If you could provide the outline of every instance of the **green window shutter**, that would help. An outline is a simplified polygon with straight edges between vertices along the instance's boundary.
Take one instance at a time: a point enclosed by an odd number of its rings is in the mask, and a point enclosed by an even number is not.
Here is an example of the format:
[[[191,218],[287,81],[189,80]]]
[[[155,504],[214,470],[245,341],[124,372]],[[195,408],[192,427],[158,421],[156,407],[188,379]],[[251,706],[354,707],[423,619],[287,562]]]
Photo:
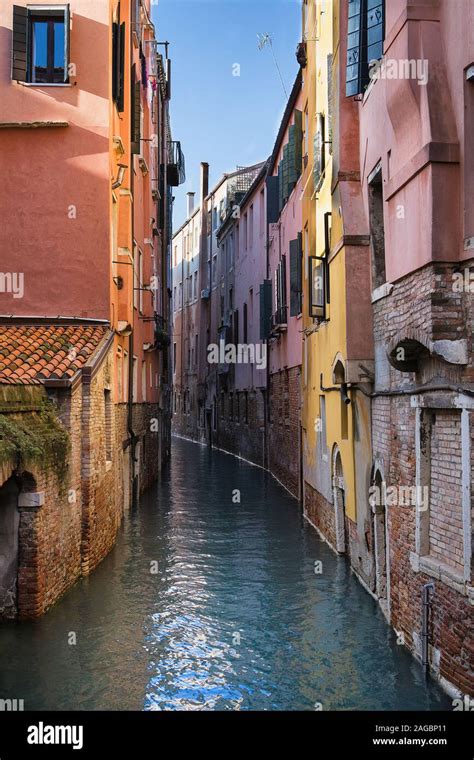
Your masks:
[[[294,113],[295,139],[295,160],[297,171],[297,179],[301,175],[302,167],[302,143],[303,139],[302,120],[302,113],[300,110],[296,109]]]
[[[260,340],[266,340],[269,336],[271,329],[272,305],[272,285],[271,280],[265,280],[260,287],[259,295],[260,305]]]
[[[279,164],[278,172],[279,194],[279,213],[283,208],[284,204],[283,197],[283,160],[281,160]]]
[[[296,151],[295,126],[291,125],[289,128],[288,153],[289,165],[288,190],[290,195],[295,185],[298,178],[297,172],[296,159]]]
[[[269,224],[276,223],[279,217],[279,182],[278,175],[266,177],[266,205],[267,221]]]
[[[298,238],[290,241],[290,316],[297,316],[301,311],[301,298],[302,292],[301,269],[301,244]]]
[[[17,81],[26,82],[27,78],[28,21],[28,9],[20,6],[13,5],[13,28],[12,51],[12,79]]]
[[[283,151],[283,200],[285,204],[287,200],[289,195],[288,189],[289,181],[289,156],[288,158],[289,151],[288,144],[285,144]]]

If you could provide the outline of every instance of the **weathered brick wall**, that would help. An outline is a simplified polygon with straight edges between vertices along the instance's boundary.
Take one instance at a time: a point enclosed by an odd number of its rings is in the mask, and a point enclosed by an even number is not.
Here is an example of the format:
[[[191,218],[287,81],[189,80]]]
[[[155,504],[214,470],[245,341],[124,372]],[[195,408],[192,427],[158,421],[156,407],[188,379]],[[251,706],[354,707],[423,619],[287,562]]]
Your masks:
[[[468,267],[437,263],[420,270],[394,284],[392,293],[374,304],[374,332],[377,360],[377,391],[393,391],[427,383],[460,385],[474,381],[473,327],[474,313],[472,294],[466,291],[457,293],[453,287],[455,272]],[[395,629],[403,633],[406,646],[420,658],[421,654],[422,586],[434,580],[435,590],[432,603],[430,635],[430,663],[433,671],[466,693],[474,694],[472,607],[467,596],[437,578],[414,569],[409,558],[416,552],[415,529],[416,510],[414,506],[391,505],[387,509],[389,548],[391,622]],[[434,409],[435,421],[431,434],[430,527],[430,556],[461,574],[461,443],[459,413],[453,410]],[[375,396],[372,405],[372,437],[374,458],[382,465],[387,486],[415,486],[416,480],[415,408],[411,408],[409,395]],[[390,366],[383,354],[395,336],[401,337],[407,331],[430,340],[468,340],[468,365],[449,364],[439,358],[429,357],[424,360],[418,373],[402,373]],[[471,449],[472,467],[474,472],[474,450]]]
[[[310,521],[335,550],[336,544],[335,513],[333,504],[327,501],[323,495],[306,482],[304,489],[304,512]]]
[[[463,571],[463,538],[462,505],[461,428],[461,416],[459,412],[448,410],[436,410],[431,441],[431,466],[429,554],[451,566],[462,575]]]
[[[301,432],[300,423],[301,387],[301,371],[299,367],[294,367],[288,370],[282,370],[270,376],[270,417],[268,451],[269,469],[296,498],[300,497]]]
[[[244,458],[261,466],[265,465],[264,454],[264,404],[261,390],[248,390],[246,397],[244,391],[238,392],[237,391],[220,393],[218,401],[217,430],[214,434],[213,441],[216,446]]]

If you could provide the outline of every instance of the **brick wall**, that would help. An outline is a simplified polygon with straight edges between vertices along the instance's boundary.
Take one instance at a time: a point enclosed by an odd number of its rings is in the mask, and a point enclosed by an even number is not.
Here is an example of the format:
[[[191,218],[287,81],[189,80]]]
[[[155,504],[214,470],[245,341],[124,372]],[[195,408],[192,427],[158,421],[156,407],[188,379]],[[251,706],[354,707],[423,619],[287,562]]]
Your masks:
[[[451,264],[438,263],[427,266],[394,284],[392,293],[374,304],[374,333],[376,348],[376,391],[396,391],[427,383],[459,386],[474,381],[473,334],[474,312],[472,294],[453,290],[454,273],[469,266],[469,262],[461,267]],[[406,645],[417,657],[421,657],[421,601],[423,584],[434,581],[435,589],[432,602],[430,632],[430,661],[432,671],[466,693],[474,694],[472,606],[468,597],[441,579],[416,568],[412,560],[416,550],[416,507],[393,505],[387,508],[389,547],[391,622],[395,629],[403,633]],[[433,408],[435,421],[431,433],[430,474],[429,557],[451,568],[454,573],[462,577],[461,448],[460,414],[457,410]],[[374,459],[382,465],[387,486],[414,486],[416,482],[416,410],[411,407],[410,395],[375,396],[372,403],[372,438]],[[466,339],[468,348],[468,365],[455,365],[433,356],[424,358],[417,373],[400,372],[388,364],[385,353],[391,342],[408,332],[429,341]],[[474,473],[474,450],[471,448],[472,469]],[[471,438],[473,438],[471,413]]]
[[[431,556],[451,566],[462,575],[463,571],[463,545],[461,459],[461,413],[448,410],[436,410],[431,439],[431,474],[429,532],[429,552]]]
[[[278,479],[297,499],[300,495],[301,432],[300,423],[301,387],[301,371],[299,367],[294,367],[288,370],[282,370],[270,376],[270,417],[268,451],[269,469]]]
[[[246,391],[240,391],[221,392],[218,397],[217,428],[213,436],[213,441],[216,446],[244,458],[261,466],[265,466],[264,445],[264,404],[262,391],[258,389]]]

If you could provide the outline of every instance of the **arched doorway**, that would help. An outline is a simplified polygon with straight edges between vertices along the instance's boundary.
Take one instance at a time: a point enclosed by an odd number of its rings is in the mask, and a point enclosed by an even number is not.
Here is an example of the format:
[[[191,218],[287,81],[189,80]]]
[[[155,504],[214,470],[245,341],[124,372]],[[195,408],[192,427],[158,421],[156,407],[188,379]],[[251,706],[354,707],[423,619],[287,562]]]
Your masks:
[[[389,604],[389,569],[388,536],[387,513],[385,495],[385,483],[382,470],[379,466],[374,466],[373,473],[371,480],[372,484],[370,502],[371,506],[375,569],[375,591],[377,596],[384,611],[388,612]]]
[[[332,480],[333,488],[333,496],[335,515],[335,524],[336,550],[340,553],[346,553],[347,549],[347,543],[345,519],[345,489],[342,462],[340,452],[337,446],[333,449],[333,457],[332,464],[333,476]]]
[[[18,565],[19,532],[20,514],[18,508],[18,498],[19,490],[15,477],[10,477],[0,488],[0,618],[14,618],[17,613],[17,601],[18,591],[17,587]]]

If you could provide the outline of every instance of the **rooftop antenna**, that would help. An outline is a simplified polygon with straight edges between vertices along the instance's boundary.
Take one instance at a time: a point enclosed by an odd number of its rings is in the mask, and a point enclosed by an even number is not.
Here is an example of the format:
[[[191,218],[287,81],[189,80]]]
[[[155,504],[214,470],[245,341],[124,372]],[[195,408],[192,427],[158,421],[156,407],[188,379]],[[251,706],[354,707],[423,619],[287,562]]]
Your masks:
[[[281,73],[279,66],[274,53],[271,37],[269,33],[258,33],[257,36],[258,44],[258,48],[260,51],[269,46],[275,63],[286,98],[288,99],[288,95]]]

